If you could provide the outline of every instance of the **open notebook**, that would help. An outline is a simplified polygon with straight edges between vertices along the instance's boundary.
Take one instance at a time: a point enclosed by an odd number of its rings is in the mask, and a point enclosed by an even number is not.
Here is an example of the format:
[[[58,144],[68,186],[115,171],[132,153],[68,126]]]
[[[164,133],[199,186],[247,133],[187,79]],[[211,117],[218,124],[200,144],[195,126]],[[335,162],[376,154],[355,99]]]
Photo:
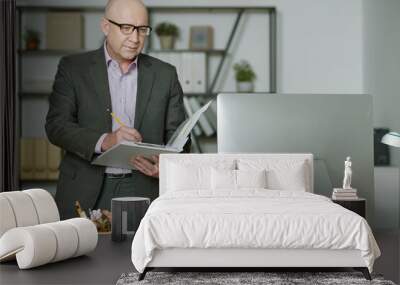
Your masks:
[[[91,164],[129,169],[135,169],[129,162],[132,157],[140,155],[145,157],[149,157],[163,153],[177,153],[181,152],[188,139],[190,133],[196,124],[203,112],[205,112],[210,105],[212,101],[210,101],[198,110],[190,117],[183,122],[179,126],[171,137],[166,145],[161,145],[146,143],[140,143],[129,141],[123,141],[108,150],[93,160]]]

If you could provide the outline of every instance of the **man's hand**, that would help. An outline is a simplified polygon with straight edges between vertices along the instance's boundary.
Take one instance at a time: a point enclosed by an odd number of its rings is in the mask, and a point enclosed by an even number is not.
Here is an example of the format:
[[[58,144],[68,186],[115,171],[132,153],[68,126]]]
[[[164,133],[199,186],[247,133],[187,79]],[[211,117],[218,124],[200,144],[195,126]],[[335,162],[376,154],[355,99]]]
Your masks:
[[[143,157],[141,156],[133,157],[131,160],[132,165],[138,170],[144,174],[148,176],[154,177],[157,178],[159,177],[159,157],[158,155],[156,156],[152,156],[152,160]]]
[[[135,129],[122,126],[122,127],[111,133],[107,134],[102,143],[101,148],[102,152],[107,150],[116,144],[120,143],[123,140],[138,142],[142,142],[142,137],[140,133]]]

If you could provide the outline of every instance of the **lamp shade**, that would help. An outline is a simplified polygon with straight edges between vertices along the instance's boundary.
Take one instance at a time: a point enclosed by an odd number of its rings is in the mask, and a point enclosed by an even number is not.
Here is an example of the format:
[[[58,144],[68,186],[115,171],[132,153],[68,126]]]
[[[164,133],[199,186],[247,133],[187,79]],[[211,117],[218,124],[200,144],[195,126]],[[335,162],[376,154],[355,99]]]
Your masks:
[[[390,133],[385,134],[382,138],[381,142],[388,145],[396,147],[400,147],[400,133],[392,132],[388,132]]]

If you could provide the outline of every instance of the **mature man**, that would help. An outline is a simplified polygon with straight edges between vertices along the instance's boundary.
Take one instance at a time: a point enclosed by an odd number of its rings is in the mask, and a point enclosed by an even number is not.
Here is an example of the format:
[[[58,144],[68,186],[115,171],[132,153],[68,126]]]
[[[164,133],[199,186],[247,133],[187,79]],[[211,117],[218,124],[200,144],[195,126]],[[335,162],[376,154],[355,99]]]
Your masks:
[[[154,199],[158,194],[158,158],[151,161],[141,157],[132,158],[131,162],[139,171],[133,171],[126,169],[107,168],[91,165],[91,161],[97,156],[122,140],[139,141],[160,144],[164,144],[170,137],[185,117],[182,100],[182,90],[174,67],[142,53],[146,37],[150,35],[151,29],[148,25],[148,13],[143,3],[138,0],[110,0],[106,7],[104,17],[101,21],[101,28],[106,38],[104,46],[95,51],[64,57],[60,60],[50,100],[50,106],[46,123],[46,131],[50,141],[64,149],[66,153],[60,165],[60,175],[57,187],[56,200],[62,218],[74,217],[74,203],[77,199],[85,209],[92,208],[110,209],[110,198],[120,196],[142,196]],[[123,127],[111,117],[111,111],[123,122]],[[186,144],[185,151],[190,146]]]

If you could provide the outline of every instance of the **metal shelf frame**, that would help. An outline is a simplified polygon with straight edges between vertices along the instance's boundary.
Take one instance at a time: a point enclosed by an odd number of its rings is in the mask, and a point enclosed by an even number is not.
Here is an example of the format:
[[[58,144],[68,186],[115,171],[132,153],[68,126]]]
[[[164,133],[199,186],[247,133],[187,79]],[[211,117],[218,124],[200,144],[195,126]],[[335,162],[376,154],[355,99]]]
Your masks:
[[[157,52],[202,52],[206,53],[206,69],[209,65],[210,55],[219,56],[221,57],[215,74],[211,81],[207,72],[206,84],[207,88],[206,93],[189,93],[184,96],[197,96],[212,99],[218,95],[218,91],[214,90],[220,77],[234,38],[237,34],[237,30],[244,13],[250,11],[265,11],[269,16],[268,34],[269,38],[269,90],[263,93],[277,93],[277,12],[275,7],[269,7],[254,5],[235,5],[231,6],[217,5],[213,5],[209,7],[198,5],[183,4],[183,6],[153,5],[148,6],[150,26],[151,24],[151,14],[154,12],[181,12],[185,11],[192,12],[198,12],[205,11],[211,13],[215,11],[219,12],[224,11],[232,13],[236,13],[236,17],[224,49],[198,50],[152,50],[152,37],[148,37],[147,50]],[[67,11],[96,12],[103,11],[105,7],[96,6],[74,5],[73,3],[66,5],[53,5],[44,1],[32,2],[20,1],[17,5],[18,35],[18,42],[19,52],[17,60],[18,72],[17,71],[18,83],[19,101],[22,97],[31,96],[27,93],[22,91],[22,57],[29,56],[47,56],[51,55],[55,56],[59,55],[70,54],[74,52],[84,51],[85,50],[73,51],[39,50],[34,51],[24,50],[21,42],[22,32],[22,14],[31,11]],[[192,135],[193,144],[198,147],[199,151],[202,152],[196,137]],[[46,98],[44,91],[36,94]],[[22,132],[22,121],[20,120],[19,125]],[[21,115],[21,105],[19,102],[19,111]]]
[[[215,11],[224,11],[236,13],[236,18],[233,25],[227,42],[224,48],[220,54],[221,58],[217,68],[217,71],[207,89],[207,94],[216,94],[219,92],[214,90],[219,79],[228,54],[234,39],[235,38],[240,21],[244,13],[250,11],[264,11],[269,14],[269,58],[269,81],[270,83],[269,90],[264,93],[277,93],[277,12],[275,7],[269,7],[243,6],[237,7],[215,6],[211,7],[191,6],[178,7],[174,6],[154,6],[149,8],[149,23],[151,27],[151,12],[182,12],[186,11],[191,12],[197,12],[205,11],[211,13]],[[152,38],[149,36],[147,49],[152,51]],[[211,49],[210,51],[202,51],[208,54],[213,53]],[[207,55],[207,61],[210,60]],[[179,50],[175,50],[175,52],[179,52]],[[195,52],[201,52],[200,50]]]

